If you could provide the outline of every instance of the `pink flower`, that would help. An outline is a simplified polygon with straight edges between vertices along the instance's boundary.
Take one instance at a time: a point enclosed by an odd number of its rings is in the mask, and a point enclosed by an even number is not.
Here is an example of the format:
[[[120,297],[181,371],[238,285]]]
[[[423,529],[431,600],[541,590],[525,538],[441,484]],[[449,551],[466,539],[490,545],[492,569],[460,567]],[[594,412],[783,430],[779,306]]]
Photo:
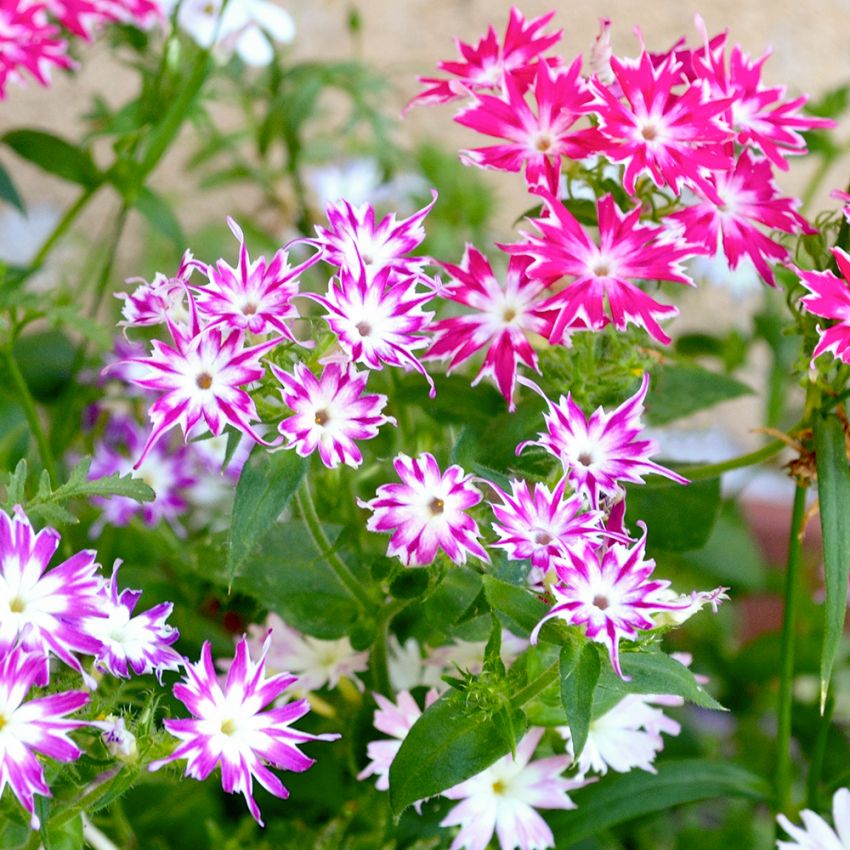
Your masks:
[[[476,522],[465,512],[482,501],[481,492],[469,482],[471,478],[456,464],[441,473],[435,458],[429,453],[424,453],[415,459],[400,453],[392,463],[402,482],[380,485],[375,498],[368,502],[358,499],[359,506],[373,512],[367,523],[369,531],[393,532],[387,551],[387,557],[398,556],[406,566],[418,566],[432,563],[441,548],[454,563],[465,563],[469,554],[489,562],[489,557],[479,541],[480,532]]]
[[[625,162],[624,189],[633,196],[637,177],[645,173],[659,188],[667,186],[678,196],[683,180],[697,186],[709,197],[713,197],[713,189],[705,178],[705,170],[725,170],[731,166],[731,160],[723,144],[731,135],[719,117],[729,106],[729,100],[721,99],[706,100],[702,85],[690,85],[678,94],[673,91],[682,85],[681,67],[672,55],[655,67],[649,54],[645,50],[636,63],[625,63],[612,56],[611,67],[626,102],[611,88],[597,81],[590,82],[598,97],[594,109],[599,115],[599,129],[605,138],[599,150],[615,162]]]
[[[283,402],[295,413],[280,423],[278,429],[287,442],[285,448],[295,448],[299,455],[306,457],[318,450],[323,463],[331,469],[343,463],[353,467],[359,466],[364,458],[354,440],[365,440],[375,438],[381,425],[388,423],[395,425],[395,420],[381,413],[387,402],[386,395],[364,395],[369,373],[357,373],[352,367],[346,368],[337,363],[329,363],[318,380],[303,363],[297,363],[292,374],[272,365],[272,372],[282,385]]]
[[[146,28],[164,19],[163,8],[154,0],[47,0],[48,7],[64,27],[85,40],[91,40],[96,29],[109,22],[120,22]]]
[[[259,418],[253,400],[242,387],[260,379],[265,371],[258,358],[281,341],[279,336],[249,348],[243,347],[243,334],[239,331],[224,332],[221,327],[201,328],[193,301],[190,297],[190,326],[180,326],[168,320],[168,324],[174,343],[173,347],[154,339],[152,356],[144,358],[131,358],[127,363],[147,367],[147,373],[133,380],[141,387],[163,393],[151,406],[149,413],[153,428],[134,468],[139,468],[152,448],[165,433],[179,424],[186,440],[197,425],[203,421],[215,437],[221,434],[228,423],[258,442],[266,444],[249,423]]]
[[[178,631],[166,622],[173,609],[172,602],[160,603],[142,614],[132,615],[142,594],[141,590],[125,589],[119,593],[117,580],[120,561],[115,564],[110,581],[103,589],[100,600],[100,616],[86,618],[82,624],[84,629],[102,643],[96,658],[98,668],[116,677],[129,678],[131,674],[142,675],[155,672],[160,682],[164,670],[178,670],[181,658],[170,646],[180,637]]]
[[[425,377],[431,387],[430,394],[433,398],[436,393],[433,382],[422,364],[412,352],[429,345],[424,333],[435,314],[423,311],[422,306],[433,297],[432,291],[422,294],[415,290],[420,278],[412,275],[399,276],[389,268],[384,268],[373,278],[369,278],[364,265],[360,264],[359,273],[355,276],[342,267],[338,278],[333,278],[326,296],[304,292],[304,297],[310,298],[323,306],[327,311],[325,318],[331,330],[337,335],[339,344],[351,363],[361,363],[370,369],[381,370],[384,364],[404,368],[413,368]]]
[[[530,761],[545,730],[538,727],[530,730],[516,747],[516,757],[508,754],[477,775],[444,792],[445,797],[463,801],[455,806],[441,822],[441,826],[462,826],[451,846],[451,850],[486,850],[495,831],[501,850],[541,850],[554,846],[554,835],[536,809],[571,809],[575,807],[566,792],[588,784],[584,779],[564,779],[560,774],[569,766],[570,756],[563,755]]]
[[[11,517],[0,509],[0,657],[19,646],[39,660],[40,668],[35,680],[40,687],[49,682],[49,663],[51,654],[82,674],[81,664],[73,653],[79,652],[94,655],[100,651],[101,642],[89,633],[84,624],[84,618],[100,616],[101,608],[99,568],[94,550],[83,550],[48,571],[48,565],[60,542],[60,533],[49,527],[36,533],[19,507]]]
[[[322,250],[322,260],[340,269],[341,276],[356,277],[363,266],[369,283],[382,271],[388,269],[402,276],[418,275],[426,263],[426,258],[407,255],[421,244],[426,235],[422,223],[437,200],[437,193],[432,189],[432,202],[406,219],[397,222],[396,214],[389,214],[376,223],[374,207],[367,203],[355,208],[346,200],[326,206],[329,228],[316,226],[316,243]]]
[[[473,103],[455,115],[455,121],[480,133],[508,140],[504,143],[463,151],[460,158],[465,162],[483,168],[519,172],[525,165],[527,181],[532,186],[542,182],[551,192],[557,191],[561,157],[579,159],[594,151],[598,145],[597,131],[593,130],[572,131],[573,124],[586,112],[593,97],[581,74],[581,56],[567,69],[552,69],[543,61],[539,61],[533,90],[536,111],[526,102],[525,89],[511,74],[505,76],[503,96],[479,94]]]
[[[520,362],[539,372],[537,356],[528,338],[531,333],[545,334],[551,326],[551,320],[539,309],[546,283],[529,278],[526,272],[528,259],[514,257],[510,259],[504,285],[498,281],[487,258],[472,245],[467,245],[460,266],[443,264],[454,280],[437,291],[440,297],[472,308],[475,313],[436,321],[429,326],[435,338],[426,354],[426,358],[451,357],[448,372],[470,358],[484,346],[488,346],[483,364],[473,385],[486,376],[492,376],[508,403],[510,411],[515,409],[514,395],[517,367]]]
[[[41,682],[43,666],[42,659],[37,655],[28,654],[23,647],[19,646],[0,656],[0,780],[0,796],[7,784],[23,806],[31,815],[30,823],[31,829],[38,829],[41,823],[35,812],[34,795],[51,796],[38,755],[62,762],[70,762],[80,757],[81,752],[68,736],[68,732],[85,725],[82,721],[67,720],[65,716],[85,705],[90,700],[86,692],[68,691],[24,701],[32,686]]]
[[[816,232],[797,211],[798,201],[781,196],[773,178],[771,166],[766,160],[754,160],[745,149],[731,170],[710,175],[705,178],[713,184],[718,202],[705,198],[668,218],[682,224],[688,243],[699,243],[712,255],[720,242],[731,269],[736,269],[743,257],[749,257],[764,280],[775,286],[772,264],[788,259],[788,252],[786,248],[763,233],[758,224],[787,233]]]
[[[297,700],[267,711],[262,711],[296,680],[288,674],[281,674],[265,679],[265,665],[270,643],[268,638],[256,663],[250,657],[244,636],[237,645],[234,659],[223,684],[218,680],[212,658],[210,642],[204,642],[200,660],[194,664],[184,660],[185,679],[173,687],[174,696],[183,703],[192,715],[191,719],[165,719],[164,727],[181,742],[171,755],[148,766],[151,771],[176,760],[187,759],[185,775],[198,780],[206,779],[220,764],[222,786],[226,793],[242,793],[253,816],[262,827],[260,812],[252,794],[254,778],[273,795],[286,800],[289,792],[268,766],[298,772],[306,771],[315,761],[298,750],[298,745],[308,741],[332,741],[340,737],[335,734],[312,735],[290,727],[310,710],[306,700]]]
[[[438,67],[457,79],[419,77],[419,81],[426,86],[425,90],[411,100],[407,109],[415,105],[429,105],[446,103],[475,92],[499,90],[508,74],[526,89],[534,77],[536,60],[561,39],[562,31],[547,34],[543,32],[554,16],[554,11],[528,21],[516,7],[511,7],[503,44],[499,44],[498,36],[491,25],[476,46],[455,40],[462,61],[440,61]],[[556,63],[558,59],[547,59],[548,63]]]
[[[639,630],[649,630],[655,627],[650,615],[661,611],[682,609],[688,602],[665,602],[660,594],[669,587],[670,581],[648,580],[655,568],[654,560],[645,558],[646,526],[639,522],[644,534],[631,548],[619,543],[578,554],[568,550],[556,566],[558,581],[550,588],[555,603],[531,633],[531,643],[536,643],[540,628],[550,619],[557,618],[573,626],[583,626],[588,639],[606,645],[614,671],[625,680],[619,661],[619,643],[620,639],[637,640]]]
[[[7,81],[24,82],[24,71],[45,87],[49,84],[50,65],[67,70],[75,64],[67,54],[67,43],[61,38],[59,29],[48,21],[45,3],[23,0],[0,0],[0,101],[5,97]]]
[[[660,327],[657,320],[678,314],[675,307],[659,303],[637,287],[631,280],[667,280],[692,286],[692,282],[684,273],[679,262],[693,252],[685,243],[661,226],[640,223],[640,207],[622,214],[609,194],[598,201],[598,245],[578,221],[554,195],[539,188],[536,193],[541,197],[549,213],[546,217],[530,220],[541,235],[523,233],[524,242],[502,247],[511,254],[530,257],[533,261],[526,271],[529,277],[553,281],[565,276],[574,279],[543,304],[543,308],[560,310],[550,334],[550,342],[560,342],[566,329],[577,325],[599,329],[610,321],[621,331],[631,323],[644,328],[657,340],[665,344],[671,341]]]
[[[504,549],[511,560],[531,560],[532,569],[528,577],[529,584],[540,586],[555,557],[563,554],[569,547],[581,552],[587,545],[600,543],[602,532],[601,526],[602,511],[585,509],[581,495],[575,494],[565,499],[564,495],[567,479],[563,477],[552,492],[545,484],[535,483],[533,494],[525,481],[511,480],[511,495],[491,484],[502,500],[502,504],[491,503],[496,521],[491,525],[499,538],[491,546]]]
[[[277,251],[268,264],[263,256],[250,263],[242,229],[228,216],[227,223],[240,245],[238,268],[233,268],[222,259],[206,268],[210,285],[191,287],[197,296],[197,309],[207,320],[206,327],[225,326],[228,330],[233,329],[259,334],[278,333],[293,342],[297,342],[287,322],[299,317],[291,300],[298,292],[300,274],[319,260],[321,255],[317,253],[293,268],[289,264],[286,248]]]
[[[588,419],[569,394],[555,403],[543,396],[548,405],[548,413],[543,413],[547,432],[538,434],[539,440],[522,443],[517,447],[517,454],[527,445],[539,445],[561,460],[568,481],[576,492],[587,497],[593,506],[600,506],[602,496],[616,497],[619,491],[618,482],[643,483],[642,476],[651,473],[658,474],[682,484],[688,484],[686,479],[674,472],[651,461],[650,457],[659,449],[653,440],[641,440],[643,405],[649,387],[649,375],[644,375],[639,390],[612,412],[606,412],[599,406]],[[542,395],[542,391],[529,382]]]
[[[832,252],[842,277],[838,277],[831,271],[807,271],[796,269],[797,274],[803,284],[812,294],[804,296],[801,301],[806,310],[814,315],[836,321],[834,325],[825,328],[818,326],[820,339],[812,354],[812,364],[822,354],[828,352],[841,361],[850,364],[850,284],[850,255],[836,246]]]

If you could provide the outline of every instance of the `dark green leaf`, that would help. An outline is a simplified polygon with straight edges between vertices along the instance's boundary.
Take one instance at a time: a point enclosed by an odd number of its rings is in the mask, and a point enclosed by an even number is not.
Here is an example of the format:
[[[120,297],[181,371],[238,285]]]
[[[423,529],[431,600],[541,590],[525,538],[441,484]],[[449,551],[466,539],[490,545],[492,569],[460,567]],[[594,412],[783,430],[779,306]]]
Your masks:
[[[187,243],[179,222],[172,208],[162,197],[145,186],[139,192],[135,204],[136,208],[152,228],[170,240],[181,252]]]
[[[483,579],[484,590],[491,607],[510,630],[519,635],[526,636],[532,631],[549,610],[548,606],[532,594],[528,589],[512,585],[498,579],[485,575]],[[545,634],[541,635],[545,640]]]
[[[575,639],[567,643],[562,647],[560,655],[560,687],[562,703],[570,729],[573,748],[574,758],[578,759],[587,740],[592,714],[593,695],[601,670],[599,651],[592,642]]]
[[[621,776],[610,776],[602,783],[570,793],[577,806],[575,811],[551,813],[547,819],[557,837],[556,850],[567,850],[583,839],[602,833],[618,824],[652,813],[665,811],[674,806],[715,798],[738,797],[758,801],[768,799],[771,788],[762,778],[734,764],[710,762],[706,760],[692,759],[659,764],[657,775],[637,770]]]
[[[74,361],[77,353],[76,347],[65,333],[57,330],[40,330],[20,337],[15,343],[14,354],[26,382],[37,401],[44,402],[55,401],[61,392],[68,384],[72,378]]]
[[[409,731],[392,763],[390,771],[390,801],[393,811],[397,814],[416,801],[435,795],[475,775],[509,752],[525,730],[525,717],[521,711],[513,711],[508,719],[516,740],[506,740],[503,733],[506,723],[479,709],[472,709],[466,706],[462,697],[454,693],[444,696],[427,709]]]
[[[16,152],[19,156],[40,168],[65,180],[90,188],[95,186],[101,181],[101,175],[89,152],[72,144],[57,136],[40,130],[22,129],[6,133],[0,140]]]
[[[848,596],[848,573],[850,569],[850,475],[846,453],[844,428],[838,417],[831,415],[827,417],[816,417],[814,422],[819,508],[823,541],[826,599],[824,607],[825,623],[820,670],[822,706],[825,700],[835,658],[843,632]]]
[[[246,560],[263,540],[300,485],[307,471],[308,461],[292,451],[280,451],[272,453],[258,445],[243,468],[236,490],[232,515],[226,566],[227,578],[232,581]]]
[[[477,598],[481,591],[481,575],[475,571],[460,567],[453,567],[428,597],[423,606],[425,616],[431,624],[445,631],[457,623]]]
[[[662,425],[725,401],[752,393],[751,388],[729,376],[712,372],[696,365],[669,365],[658,368],[654,374],[652,391],[647,404],[647,419],[653,425]]]
[[[26,209],[23,201],[6,169],[0,164],[0,199],[15,207],[26,216]]]

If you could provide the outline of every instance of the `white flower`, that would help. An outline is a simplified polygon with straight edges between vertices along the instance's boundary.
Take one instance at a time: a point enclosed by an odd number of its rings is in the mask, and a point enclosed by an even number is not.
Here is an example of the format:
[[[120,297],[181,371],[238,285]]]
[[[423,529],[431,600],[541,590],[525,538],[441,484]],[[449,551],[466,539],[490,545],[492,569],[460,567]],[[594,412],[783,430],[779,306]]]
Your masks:
[[[778,823],[794,841],[777,841],[777,850],[850,850],[850,790],[841,787],[833,797],[833,815],[834,829],[821,817],[811,810],[803,810],[800,814],[803,824],[803,828],[793,825],[782,813],[777,817]]]
[[[389,638],[388,645],[388,671],[390,683],[394,692],[409,691],[418,686],[434,687],[444,691],[445,685],[441,679],[441,670],[434,666],[427,663],[423,658],[420,646],[416,639],[410,637],[402,645],[396,635],[392,634]]]
[[[482,672],[486,642],[471,642],[460,639],[456,639],[451,643],[430,649],[424,664],[438,670],[440,674],[457,675],[457,668],[476,675]],[[508,668],[529,645],[528,640],[517,636],[506,629],[502,629],[501,659]],[[444,690],[445,684],[440,682],[439,687]]]
[[[132,761],[137,754],[137,741],[133,733],[126,729],[124,718],[109,714],[103,721],[92,721],[91,725],[101,729],[101,738],[107,750],[112,756],[124,761]]]

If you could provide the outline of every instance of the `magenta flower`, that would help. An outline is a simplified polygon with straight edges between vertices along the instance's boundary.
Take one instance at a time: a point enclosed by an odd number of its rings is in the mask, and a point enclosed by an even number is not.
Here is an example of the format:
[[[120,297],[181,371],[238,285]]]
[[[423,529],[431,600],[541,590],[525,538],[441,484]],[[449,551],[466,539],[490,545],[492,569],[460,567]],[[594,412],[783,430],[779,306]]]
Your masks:
[[[426,235],[422,223],[437,200],[437,193],[432,189],[432,201],[408,218],[398,221],[395,214],[389,214],[376,223],[375,209],[369,203],[354,207],[346,200],[326,206],[329,228],[316,226],[316,243],[322,250],[322,260],[340,269],[341,275],[356,276],[363,265],[369,283],[383,270],[389,269],[403,276],[418,275],[426,263],[426,258],[407,255],[421,244]]]
[[[434,316],[433,312],[424,312],[422,306],[434,296],[431,291],[421,294],[416,291],[418,276],[398,276],[388,268],[384,268],[373,279],[368,276],[365,267],[361,262],[357,276],[352,275],[343,267],[338,278],[333,278],[326,296],[304,292],[304,297],[310,298],[323,306],[327,311],[325,318],[331,330],[337,335],[339,344],[351,363],[361,363],[370,369],[381,370],[384,364],[404,368],[413,368],[425,377],[429,384],[431,398],[436,394],[433,382],[422,364],[412,352],[429,345],[424,333]]]
[[[368,502],[358,499],[359,506],[371,510],[372,514],[367,523],[368,530],[378,532],[393,531],[387,550],[387,557],[398,556],[407,567],[432,564],[439,548],[443,550],[453,562],[461,564],[466,562],[468,553],[487,562],[489,558],[479,541],[480,532],[476,522],[465,512],[482,501],[482,495],[461,467],[453,464],[442,474],[433,455],[424,453],[415,459],[400,453],[392,463],[402,482],[380,485],[375,498]]]
[[[561,555],[570,547],[581,552],[588,544],[597,544],[601,541],[603,512],[598,510],[587,510],[580,495],[576,494],[563,498],[567,479],[563,478],[552,492],[545,484],[535,484],[533,494],[525,481],[511,480],[511,495],[494,485],[490,484],[502,500],[502,504],[490,503],[497,522],[491,524],[499,539],[490,546],[504,549],[511,560],[531,560],[532,570],[529,574],[529,583],[533,585],[541,584],[555,557]]]
[[[435,337],[425,358],[451,357],[448,373],[488,345],[484,362],[472,385],[491,375],[508,403],[510,411],[515,409],[514,395],[517,369],[520,362],[539,372],[537,355],[528,338],[531,333],[546,334],[551,326],[551,318],[539,309],[546,283],[527,276],[528,259],[513,257],[509,263],[504,285],[498,281],[487,258],[473,246],[468,244],[460,266],[443,264],[454,280],[437,291],[440,297],[472,308],[475,313],[436,321],[429,326]]]
[[[637,640],[639,630],[649,630],[655,627],[650,615],[663,611],[679,610],[688,606],[691,601],[665,601],[661,595],[670,586],[670,581],[648,580],[655,568],[654,560],[645,558],[646,526],[639,522],[644,535],[631,547],[618,543],[577,554],[569,550],[556,566],[558,581],[550,588],[555,603],[531,633],[531,643],[536,643],[540,629],[550,619],[557,618],[573,626],[583,626],[587,638],[606,646],[615,672],[624,679],[619,660],[619,643],[620,639]]]
[[[625,162],[624,189],[633,196],[637,177],[645,173],[659,188],[667,186],[678,196],[683,180],[696,186],[707,196],[713,198],[713,189],[705,177],[705,170],[725,170],[731,167],[731,159],[723,144],[732,134],[719,118],[731,103],[726,99],[706,100],[702,85],[690,85],[678,94],[673,92],[682,85],[681,67],[672,55],[655,67],[650,56],[645,50],[636,63],[624,63],[612,56],[611,68],[626,103],[616,90],[597,81],[591,81],[598,98],[593,108],[599,116],[599,129],[604,137],[599,151],[616,162]]]
[[[298,292],[300,275],[322,257],[318,252],[295,267],[290,267],[286,248],[277,251],[269,263],[262,256],[251,264],[242,230],[231,217],[226,222],[240,243],[238,267],[233,268],[222,259],[207,268],[209,285],[191,287],[197,296],[197,309],[207,319],[206,328],[223,325],[229,330],[234,329],[257,334],[279,333],[293,342],[297,342],[288,323],[299,316],[291,300]]]
[[[532,186],[541,183],[553,192],[557,191],[561,157],[579,159],[596,150],[599,144],[598,133],[590,129],[575,131],[571,128],[579,118],[588,111],[588,104],[594,99],[589,88],[581,76],[581,56],[568,69],[552,68],[544,61],[538,61],[533,91],[536,111],[526,101],[525,87],[510,74],[505,76],[502,96],[482,94],[477,96],[474,102],[455,116],[455,121],[480,133],[504,139],[506,143],[477,148],[461,152],[461,159],[469,165],[518,173],[525,165],[527,182]]]
[[[139,468],[154,445],[169,430],[179,424],[186,439],[202,420],[215,437],[221,434],[228,423],[259,443],[268,444],[254,430],[251,424],[258,416],[253,400],[242,387],[260,379],[265,371],[258,358],[280,342],[280,336],[248,348],[243,348],[243,334],[239,331],[225,332],[219,327],[201,329],[193,301],[190,297],[190,325],[186,327],[167,321],[174,343],[173,347],[158,340],[152,341],[153,351],[150,357],[129,359],[128,363],[147,367],[147,373],[134,379],[136,384],[146,389],[164,393],[151,406],[149,414],[153,427],[134,469]]]
[[[425,90],[411,100],[406,109],[416,105],[429,105],[446,103],[472,93],[499,89],[508,75],[527,88],[534,76],[536,60],[561,39],[562,31],[547,34],[543,31],[554,16],[554,11],[528,21],[516,7],[511,7],[503,44],[499,44],[498,36],[491,25],[476,46],[455,40],[462,61],[442,61],[437,64],[439,68],[457,79],[418,77],[419,82],[426,86]],[[547,59],[550,64],[556,63],[558,59]]]
[[[256,663],[250,657],[246,638],[242,637],[236,647],[235,656],[223,684],[218,680],[208,640],[204,643],[200,660],[193,664],[184,659],[185,680],[174,685],[173,695],[183,703],[192,715],[190,719],[165,719],[164,727],[181,742],[171,755],[148,766],[151,771],[176,760],[186,759],[185,776],[204,781],[220,764],[222,786],[226,793],[242,793],[252,815],[262,827],[260,811],[252,795],[254,778],[274,796],[287,799],[289,792],[268,766],[302,773],[315,763],[299,750],[298,745],[308,741],[333,741],[340,736],[335,734],[312,735],[290,727],[310,710],[307,701],[302,699],[265,711],[265,707],[276,700],[296,679],[287,673],[265,678],[265,664],[270,642],[268,638]]]
[[[502,247],[512,255],[529,256],[533,261],[526,271],[530,277],[552,282],[564,276],[574,279],[541,306],[560,311],[551,331],[550,342],[560,342],[566,329],[576,326],[599,329],[610,321],[621,331],[630,323],[642,327],[658,341],[667,344],[670,340],[657,321],[678,314],[676,307],[661,304],[640,289],[632,280],[666,280],[693,286],[679,263],[693,251],[683,241],[661,226],[640,223],[640,207],[622,214],[609,194],[598,201],[599,243],[594,242],[586,230],[555,196],[539,188],[536,192],[541,197],[549,213],[546,217],[530,220],[541,235],[523,233],[525,242]]]
[[[641,440],[643,405],[649,387],[649,376],[645,374],[637,392],[613,411],[607,413],[599,406],[588,419],[569,394],[555,403],[545,397],[540,389],[529,382],[547,401],[549,411],[544,414],[546,433],[540,433],[538,441],[527,441],[517,446],[517,454],[527,445],[539,445],[561,460],[568,481],[576,492],[587,497],[593,506],[600,506],[602,496],[616,497],[619,491],[618,482],[643,483],[642,476],[651,473],[658,474],[682,484],[689,483],[686,479],[674,472],[651,461],[650,457],[659,449],[653,440]]]
[[[386,423],[395,424],[395,419],[381,414],[388,397],[378,394],[368,395],[364,394],[369,372],[360,373],[336,363],[329,363],[318,380],[304,364],[297,363],[292,374],[272,365],[272,372],[282,385],[283,402],[295,413],[280,423],[278,429],[286,441],[285,448],[294,448],[299,455],[306,457],[317,450],[322,461],[329,469],[344,464],[357,468],[362,462],[362,454],[354,441],[371,439],[377,436],[379,428]]]
[[[110,581],[104,586],[100,600],[100,616],[86,618],[82,624],[85,630],[100,641],[101,648],[96,657],[96,667],[118,678],[129,678],[131,674],[142,675],[155,672],[160,682],[164,670],[178,670],[182,658],[171,646],[179,637],[178,631],[166,622],[173,609],[173,602],[160,603],[142,614],[132,615],[142,594],[141,590],[125,589],[119,593],[117,579],[121,561],[115,563]]]
[[[554,846],[554,835],[536,809],[572,809],[576,807],[566,792],[588,785],[585,779],[567,779],[560,777],[571,761],[568,755],[553,756],[532,762],[531,758],[545,730],[538,727],[531,729],[517,746],[515,756],[508,754],[480,773],[444,792],[442,796],[462,801],[449,812],[440,825],[461,827],[451,846],[451,850],[486,850],[495,831],[501,850],[543,850]]]
[[[850,255],[836,246],[832,252],[842,277],[838,277],[831,271],[808,271],[796,269],[797,274],[803,284],[811,293],[800,300],[806,310],[814,315],[835,321],[835,324],[825,328],[818,326],[820,339],[812,354],[812,364],[822,354],[828,352],[841,361],[850,364],[850,284]]]
[[[18,508],[12,518],[0,509],[0,657],[18,647],[38,658],[41,666],[35,680],[37,685],[44,686],[49,682],[49,663],[51,654],[78,672],[83,672],[75,652],[96,655],[100,649],[100,641],[88,632],[83,622],[84,618],[99,616],[101,607],[99,568],[94,550],[85,550],[77,553],[59,565],[49,570],[48,565],[59,544],[60,536],[54,529],[44,528],[36,534],[24,513]]]
[[[788,252],[786,248],[763,233],[758,224],[787,233],[816,232],[797,211],[798,201],[781,196],[773,178],[771,166],[766,160],[754,160],[746,150],[741,153],[732,170],[709,175],[706,179],[713,184],[718,202],[705,198],[679,212],[672,214],[668,219],[682,224],[688,243],[701,244],[712,255],[721,244],[731,269],[736,269],[743,257],[749,257],[763,279],[771,285],[776,285],[772,265],[788,258]]]
[[[67,54],[67,43],[61,38],[59,29],[49,22],[46,12],[47,8],[44,3],[24,0],[0,0],[0,100],[5,98],[7,81],[24,81],[24,71],[45,87],[49,84],[50,66],[67,69],[75,64]]]
[[[47,5],[53,15],[59,20],[62,25],[81,38],[91,40],[96,29],[110,22],[121,22],[144,28],[164,19],[162,6],[154,0],[47,0]]]
[[[0,655],[0,796],[8,784],[21,804],[31,814],[30,827],[37,830],[41,824],[35,812],[34,794],[49,797],[51,793],[44,776],[43,767],[36,754],[62,762],[70,762],[80,757],[81,752],[68,736],[68,732],[85,725],[82,721],[67,720],[65,716],[85,705],[89,699],[87,693],[76,691],[63,692],[24,701],[32,686],[40,683],[44,664],[38,655],[28,654],[22,646]]]

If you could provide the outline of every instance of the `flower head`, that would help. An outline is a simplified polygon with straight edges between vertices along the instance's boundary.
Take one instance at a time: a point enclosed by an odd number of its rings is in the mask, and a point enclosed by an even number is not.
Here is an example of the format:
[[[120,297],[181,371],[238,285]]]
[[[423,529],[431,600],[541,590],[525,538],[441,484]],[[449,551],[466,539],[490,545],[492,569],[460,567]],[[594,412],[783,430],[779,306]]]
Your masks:
[[[381,413],[387,402],[387,396],[365,394],[368,372],[359,373],[351,367],[346,368],[337,363],[329,364],[318,379],[303,363],[297,363],[292,374],[272,365],[272,372],[281,384],[281,390],[284,402],[295,414],[281,421],[278,429],[285,439],[287,448],[294,448],[299,455],[306,457],[317,450],[325,466],[332,468],[343,463],[353,467],[359,466],[364,458],[354,440],[367,440],[377,436],[379,427],[387,423],[395,424],[395,420]]]
[[[283,673],[267,679],[265,675],[266,656],[271,645],[268,637],[257,662],[250,658],[247,639],[243,637],[237,645],[234,659],[223,683],[218,680],[209,642],[204,642],[200,660],[194,664],[184,660],[185,679],[173,687],[174,696],[186,706],[193,718],[163,720],[165,728],[182,743],[170,755],[148,767],[153,771],[172,761],[186,759],[185,775],[200,780],[207,778],[216,766],[220,766],[222,786],[226,793],[242,793],[253,817],[262,826],[260,812],[252,793],[254,778],[273,795],[286,800],[289,792],[268,766],[298,772],[306,771],[315,762],[297,749],[300,744],[314,740],[330,741],[339,738],[336,734],[312,735],[290,727],[310,710],[306,700],[298,700],[266,711],[262,710],[294,683],[295,677]]]
[[[73,761],[82,754],[68,736],[68,732],[85,725],[82,721],[66,720],[66,715],[84,706],[89,700],[87,693],[76,691],[56,693],[26,701],[26,697],[32,686],[40,682],[43,666],[42,659],[36,654],[29,654],[22,646],[0,655],[0,796],[7,785],[31,816],[30,824],[33,829],[38,829],[40,824],[35,808],[34,795],[52,796],[45,779],[43,767],[36,754],[63,762]]]
[[[807,808],[800,813],[803,824],[802,828],[792,824],[784,814],[777,815],[777,820],[782,829],[791,837],[791,841],[778,840],[777,845],[778,850],[850,850],[850,789],[841,788],[834,793],[832,809],[834,829],[819,815]]]
[[[158,272],[150,283],[138,278],[129,279],[126,283],[138,283],[137,288],[131,293],[117,293],[116,297],[124,300],[122,311],[123,319],[118,325],[125,327],[143,327],[167,323],[169,320],[174,323],[185,321],[188,317],[186,305],[187,287],[192,274],[196,269],[206,273],[207,265],[193,259],[191,251],[185,251],[176,275],[170,277]]]
[[[440,548],[456,563],[465,563],[469,554],[489,562],[489,557],[479,541],[480,532],[475,520],[465,512],[481,502],[483,496],[460,466],[452,465],[442,474],[433,455],[426,452],[415,459],[400,453],[392,463],[402,482],[380,485],[375,498],[370,501],[357,500],[360,507],[373,511],[366,525],[370,531],[393,532],[387,551],[387,557],[398,556],[407,567],[431,564]]]
[[[50,11],[64,27],[79,37],[89,41],[93,38],[95,30],[110,22],[119,22],[142,28],[147,28],[164,19],[162,5],[156,0],[47,0],[47,5]]]
[[[837,359],[850,364],[850,271],[850,255],[840,248],[836,247],[831,250],[842,277],[838,277],[831,271],[806,271],[797,269],[798,277],[811,294],[803,297],[801,302],[807,311],[815,315],[835,321],[835,324],[825,328],[818,326],[820,339],[812,354],[812,364],[821,354],[829,352]]]

